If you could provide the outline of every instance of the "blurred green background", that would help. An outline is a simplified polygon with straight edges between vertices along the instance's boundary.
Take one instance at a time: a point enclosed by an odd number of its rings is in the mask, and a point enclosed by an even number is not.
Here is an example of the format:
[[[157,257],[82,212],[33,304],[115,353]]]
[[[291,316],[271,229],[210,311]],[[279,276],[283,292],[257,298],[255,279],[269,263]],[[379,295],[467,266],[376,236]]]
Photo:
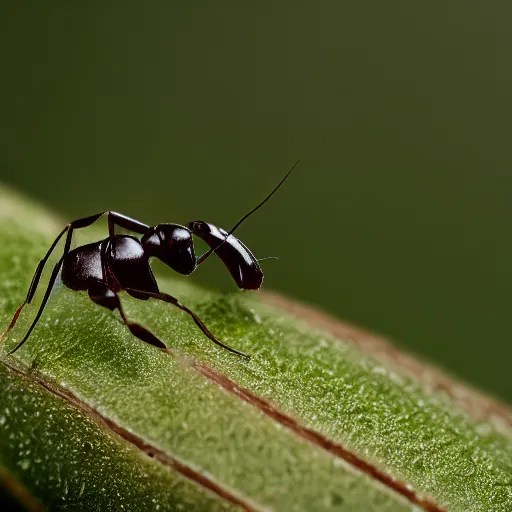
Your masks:
[[[388,335],[402,345],[433,360],[462,377],[512,401],[510,324],[512,269],[511,196],[512,47],[510,1],[357,1],[341,2],[189,2],[135,3],[5,2],[0,9],[1,92],[0,179],[48,204],[69,220],[111,208],[151,223],[205,219],[227,228],[265,196],[298,157],[302,161],[293,178],[267,206],[240,228],[239,235],[258,256],[278,255],[281,260],[264,262],[267,287],[315,304],[347,320]],[[219,262],[212,260],[192,278],[233,291],[231,280]]]

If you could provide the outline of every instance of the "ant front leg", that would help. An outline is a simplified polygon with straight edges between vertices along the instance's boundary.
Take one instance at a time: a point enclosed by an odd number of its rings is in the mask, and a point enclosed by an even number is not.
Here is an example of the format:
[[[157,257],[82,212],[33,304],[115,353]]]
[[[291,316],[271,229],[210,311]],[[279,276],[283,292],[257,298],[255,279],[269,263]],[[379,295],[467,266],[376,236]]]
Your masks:
[[[234,349],[218,340],[208,329],[198,316],[192,311],[181,303],[175,298],[167,294],[150,292],[128,288],[125,290],[133,297],[141,299],[147,299],[152,298],[169,303],[177,307],[191,316],[195,323],[210,340],[219,346],[230,352],[250,360],[250,355]]]

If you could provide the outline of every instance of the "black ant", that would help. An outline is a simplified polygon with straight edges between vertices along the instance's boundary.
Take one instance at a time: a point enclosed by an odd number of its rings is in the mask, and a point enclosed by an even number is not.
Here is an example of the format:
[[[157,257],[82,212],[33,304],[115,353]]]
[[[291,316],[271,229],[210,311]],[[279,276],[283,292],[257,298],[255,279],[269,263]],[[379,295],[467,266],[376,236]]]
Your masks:
[[[153,227],[116,212],[107,211],[69,223],[57,237],[42,260],[38,264],[25,300],[17,309],[10,324],[1,338],[5,337],[15,325],[24,306],[32,300],[47,260],[61,238],[66,234],[63,254],[54,267],[40,307],[30,327],[24,337],[8,354],[13,354],[26,342],[42,314],[60,270],[63,284],[74,291],[86,291],[93,302],[112,311],[118,309],[124,323],[137,338],[158,348],[166,349],[166,345],[142,325],[131,321],[127,318],[119,300],[118,293],[124,290],[131,296],[141,300],[156,299],[169,303],[188,313],[204,334],[212,341],[230,352],[245,357],[249,356],[224,344],[213,335],[195,313],[168,294],[160,292],[157,283],[150,266],[150,258],[156,257],[180,274],[189,275],[214,252],[221,259],[238,287],[243,290],[259,290],[263,281],[263,274],[258,260],[252,253],[233,233],[240,224],[265,204],[277,191],[289,176],[298,163],[297,161],[280,182],[265,199],[252,210],[241,218],[229,232],[212,224],[201,221],[191,221],[187,227],[176,224],[159,224]],[[103,240],[70,250],[73,232],[89,226],[107,214],[109,236]],[[197,236],[209,245],[209,250],[196,259],[192,235]],[[133,236],[115,234],[115,225],[143,236],[139,239]]]

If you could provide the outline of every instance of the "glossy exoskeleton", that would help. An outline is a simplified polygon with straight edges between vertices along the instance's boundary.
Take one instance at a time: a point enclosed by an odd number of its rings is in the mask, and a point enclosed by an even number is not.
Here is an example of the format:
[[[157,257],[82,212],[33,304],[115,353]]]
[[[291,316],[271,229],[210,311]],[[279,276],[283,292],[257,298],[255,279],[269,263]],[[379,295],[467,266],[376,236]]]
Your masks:
[[[42,260],[38,264],[25,300],[18,308],[4,336],[14,327],[24,306],[32,300],[40,280],[45,264],[61,238],[66,235],[63,254],[54,267],[38,312],[24,337],[8,354],[15,353],[27,340],[42,314],[59,273],[65,286],[76,291],[86,291],[93,302],[110,310],[118,310],[124,323],[137,338],[156,347],[165,349],[166,345],[147,329],[138,323],[130,321],[123,310],[118,294],[123,291],[140,300],[157,299],[171,304],[188,313],[205,335],[216,344],[233,353],[246,357],[247,355],[224,344],[213,335],[195,313],[169,294],[161,293],[150,266],[150,259],[156,257],[180,274],[189,275],[214,252],[220,258],[240,289],[258,290],[263,282],[263,274],[258,261],[249,249],[232,233],[244,220],[262,206],[281,186],[293,170],[296,163],[269,195],[255,208],[247,214],[228,232],[210,223],[196,221],[189,223],[188,227],[177,224],[161,224],[150,226],[116,212],[108,211],[74,221],[67,225],[57,237]],[[72,237],[75,230],[89,227],[106,214],[108,221],[108,237],[97,242],[81,246],[71,250]],[[197,259],[194,250],[193,234],[203,240],[211,248]],[[139,237],[115,233],[115,226],[137,233]]]

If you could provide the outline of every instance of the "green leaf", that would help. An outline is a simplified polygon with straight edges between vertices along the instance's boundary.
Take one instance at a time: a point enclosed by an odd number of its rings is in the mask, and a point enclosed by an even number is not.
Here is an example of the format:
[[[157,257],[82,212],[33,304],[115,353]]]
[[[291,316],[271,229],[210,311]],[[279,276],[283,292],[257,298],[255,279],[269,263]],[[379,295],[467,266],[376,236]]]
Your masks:
[[[311,325],[311,309],[300,308],[300,319],[284,311],[263,294],[239,293],[221,295],[175,276],[158,265],[160,287],[192,308],[220,339],[252,356],[248,362],[213,345],[184,313],[164,303],[122,297],[128,316],[148,327],[171,348],[168,354],[136,340],[114,314],[93,304],[85,294],[57,287],[44,314],[27,343],[11,357],[5,354],[24,334],[37,310],[39,299],[25,308],[15,329],[3,343],[0,355],[0,479],[6,492],[28,509],[131,510],[331,510],[360,511],[443,510],[512,510],[512,422],[509,410],[417,364],[417,378],[395,361],[361,349],[353,340],[358,337],[378,349],[384,346],[373,338],[331,323],[342,335],[337,338]],[[63,225],[43,209],[6,189],[0,189],[0,323],[6,327],[25,294],[37,263]],[[90,228],[88,237],[102,237],[101,228]],[[465,408],[453,395],[467,397]]]

